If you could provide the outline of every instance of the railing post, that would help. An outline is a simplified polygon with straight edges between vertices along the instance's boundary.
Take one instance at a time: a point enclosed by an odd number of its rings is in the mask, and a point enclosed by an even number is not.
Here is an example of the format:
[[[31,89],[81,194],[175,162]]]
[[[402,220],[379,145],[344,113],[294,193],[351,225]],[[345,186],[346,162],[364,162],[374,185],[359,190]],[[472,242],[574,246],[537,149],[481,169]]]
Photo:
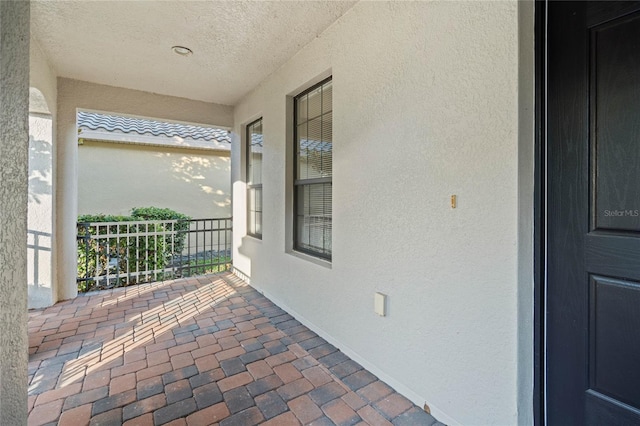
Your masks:
[[[130,225],[128,222],[126,226],[127,231],[126,242],[125,253],[126,261],[127,283],[128,285],[131,281],[131,277],[130,256],[129,252],[130,242]]]

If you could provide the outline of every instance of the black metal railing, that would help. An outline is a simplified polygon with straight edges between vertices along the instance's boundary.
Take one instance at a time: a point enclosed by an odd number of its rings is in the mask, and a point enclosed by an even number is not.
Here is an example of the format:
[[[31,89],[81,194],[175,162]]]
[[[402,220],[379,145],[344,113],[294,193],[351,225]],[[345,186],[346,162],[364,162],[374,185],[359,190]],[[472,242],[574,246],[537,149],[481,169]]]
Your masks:
[[[206,219],[109,222],[78,222],[77,227],[78,268],[77,277],[78,290],[83,292],[131,285],[141,283],[228,271],[231,267],[231,240],[232,218],[212,218]]]

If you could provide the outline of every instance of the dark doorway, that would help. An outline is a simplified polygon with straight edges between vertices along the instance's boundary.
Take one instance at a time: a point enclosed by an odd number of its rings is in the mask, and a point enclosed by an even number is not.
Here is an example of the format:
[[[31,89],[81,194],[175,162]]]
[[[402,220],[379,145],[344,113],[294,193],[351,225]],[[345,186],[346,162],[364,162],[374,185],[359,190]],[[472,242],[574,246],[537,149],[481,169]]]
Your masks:
[[[546,336],[538,376],[546,403],[546,421],[550,425],[640,425],[640,2],[548,2],[547,11],[545,72],[541,79],[546,85],[546,92],[537,98],[543,102],[543,111],[540,115],[543,145],[546,149],[546,163],[540,158],[546,169],[546,185],[541,202],[546,208],[546,235],[542,234],[539,239],[546,242],[546,309],[541,306]]]

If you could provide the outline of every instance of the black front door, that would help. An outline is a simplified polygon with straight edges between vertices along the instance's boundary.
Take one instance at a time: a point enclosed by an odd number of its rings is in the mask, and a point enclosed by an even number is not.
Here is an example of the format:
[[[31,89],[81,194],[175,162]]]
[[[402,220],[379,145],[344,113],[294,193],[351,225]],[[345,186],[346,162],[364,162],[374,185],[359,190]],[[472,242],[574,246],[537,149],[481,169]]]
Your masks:
[[[547,34],[547,140],[546,371],[546,414],[549,425],[640,425],[640,6],[639,2],[549,2]]]

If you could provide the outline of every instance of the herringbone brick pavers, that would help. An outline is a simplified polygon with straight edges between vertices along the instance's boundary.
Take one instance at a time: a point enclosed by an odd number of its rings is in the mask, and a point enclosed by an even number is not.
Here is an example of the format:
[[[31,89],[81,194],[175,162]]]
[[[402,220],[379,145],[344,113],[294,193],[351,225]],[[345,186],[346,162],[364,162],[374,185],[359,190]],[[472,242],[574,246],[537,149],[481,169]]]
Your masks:
[[[229,273],[148,284],[85,294],[49,308],[29,312],[29,425],[57,424],[66,425],[241,425],[265,424],[270,425],[431,425],[438,424],[433,418],[238,278]]]

